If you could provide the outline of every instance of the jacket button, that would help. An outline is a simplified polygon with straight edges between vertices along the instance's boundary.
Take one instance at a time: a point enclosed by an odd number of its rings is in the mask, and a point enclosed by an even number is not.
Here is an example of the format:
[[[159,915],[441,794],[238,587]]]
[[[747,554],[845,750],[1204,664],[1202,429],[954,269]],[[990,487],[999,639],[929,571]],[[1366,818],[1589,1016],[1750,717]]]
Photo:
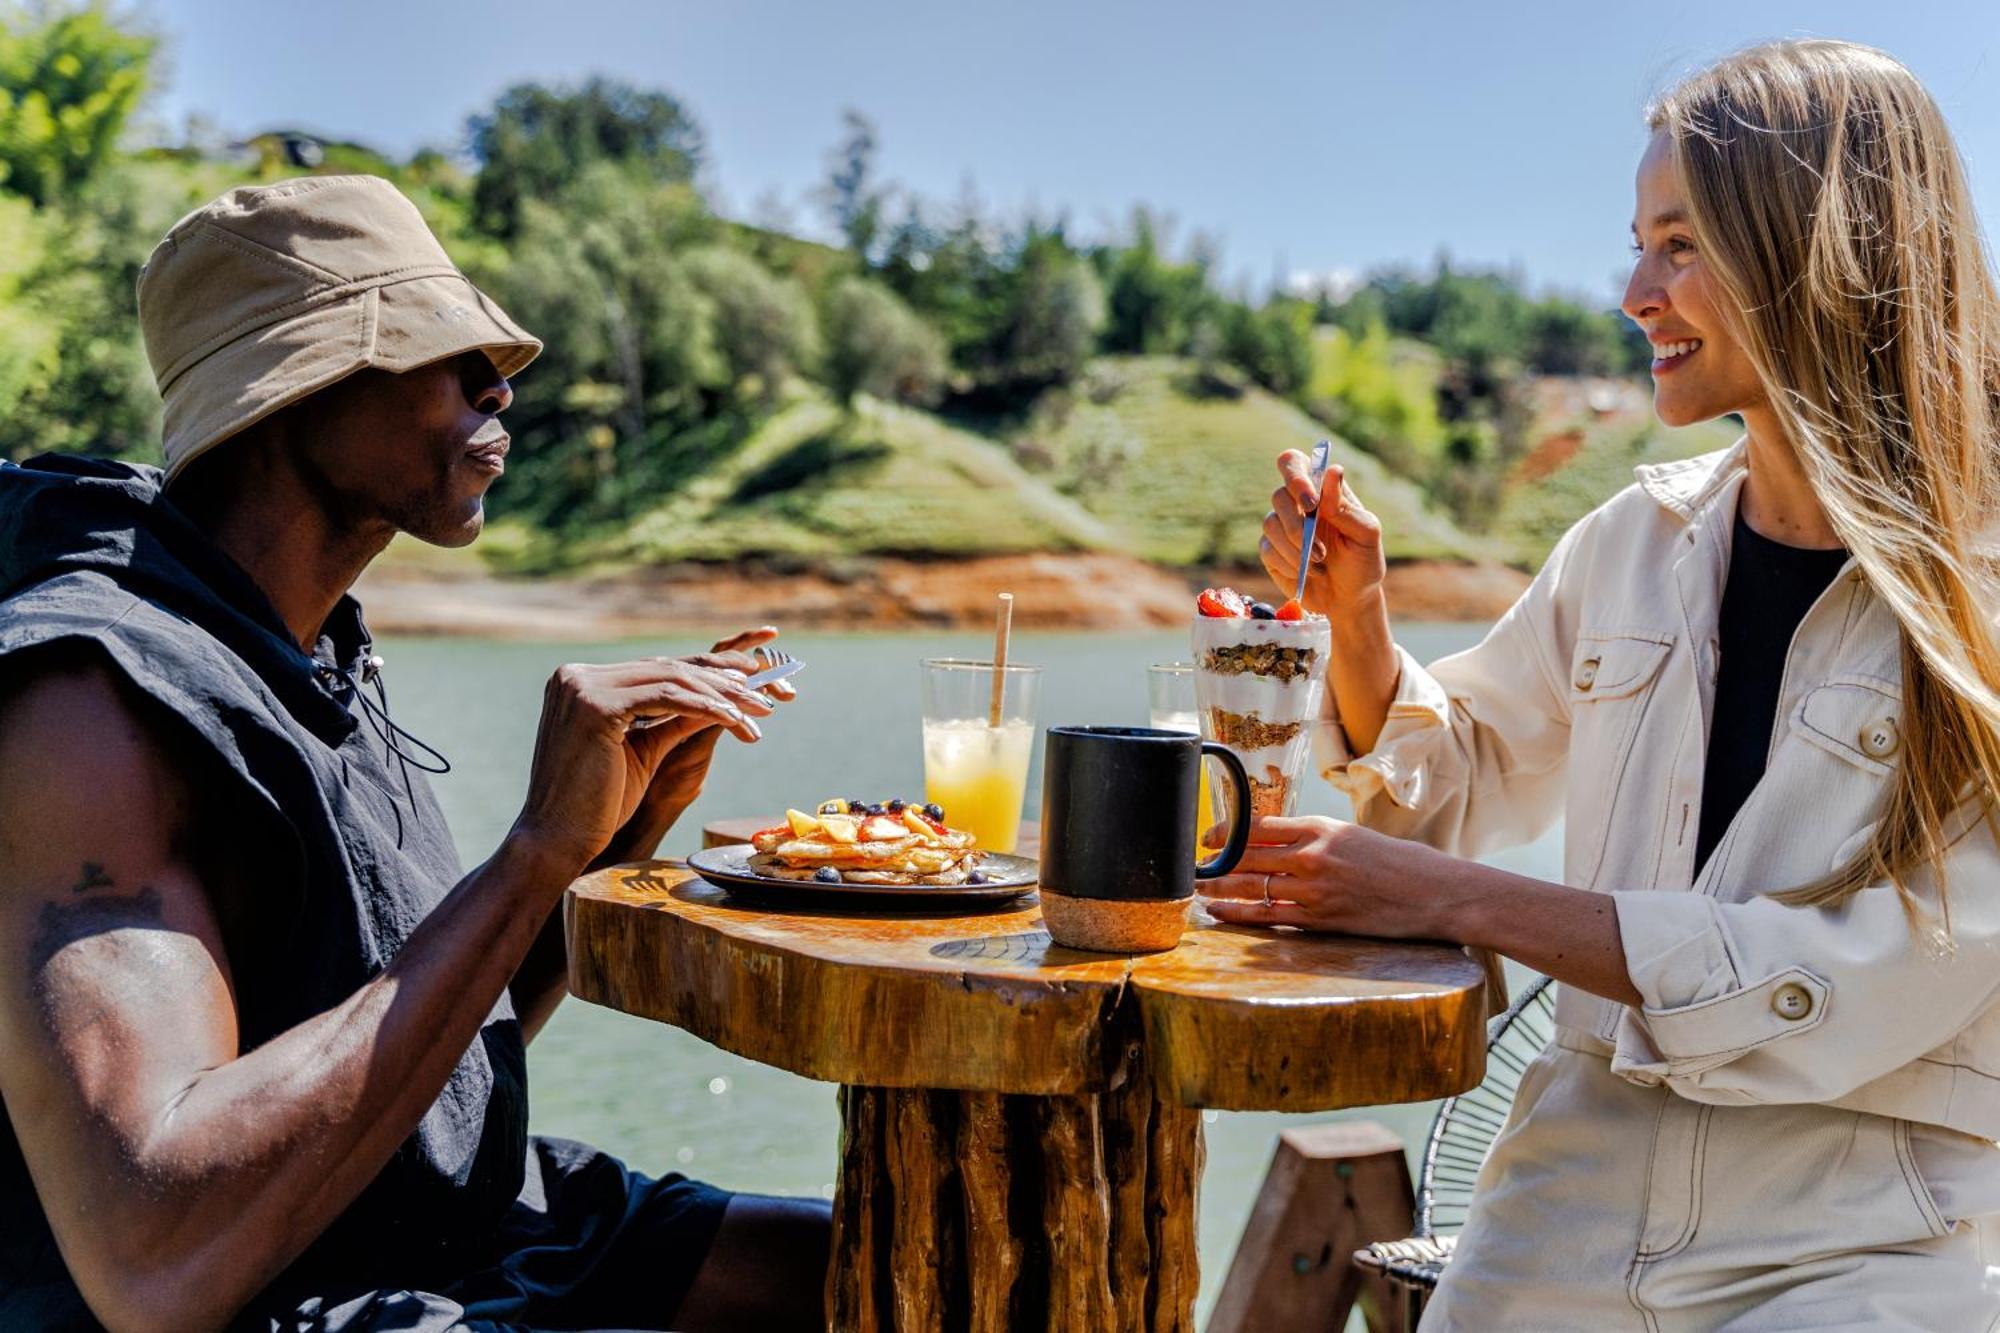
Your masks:
[[[1787,1021],[1796,1021],[1806,1018],[1812,1012],[1813,1002],[1810,992],[1799,983],[1785,983],[1772,992],[1771,1006],[1774,1012]]]
[[[1594,685],[1601,659],[1594,657],[1582,661],[1575,675],[1573,683],[1578,690],[1587,691]]]
[[[1866,755],[1879,760],[1892,756],[1899,747],[1899,732],[1894,717],[1887,717],[1868,724],[1861,729],[1858,737],[1861,748]]]

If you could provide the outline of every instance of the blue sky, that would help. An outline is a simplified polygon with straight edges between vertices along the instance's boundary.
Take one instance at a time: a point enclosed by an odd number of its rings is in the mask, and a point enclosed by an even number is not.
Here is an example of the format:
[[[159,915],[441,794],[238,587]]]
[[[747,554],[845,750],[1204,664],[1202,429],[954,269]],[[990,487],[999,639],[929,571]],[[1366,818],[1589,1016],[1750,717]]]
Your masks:
[[[1272,3],[1007,0],[989,4],[747,0],[481,0],[153,0],[138,7],[168,36],[167,85],[152,111],[170,125],[199,112],[233,133],[295,124],[405,152],[421,144],[459,145],[465,118],[516,80],[565,81],[598,71],[676,93],[703,123],[713,159],[705,182],[725,212],[789,217],[807,235],[825,228],[811,197],[848,106],[877,123],[884,176],[947,208],[970,189],[1000,215],[1065,213],[1085,237],[1114,231],[1141,201],[1220,241],[1225,279],[1262,290],[1277,273],[1351,271],[1448,252],[1467,263],[1517,267],[1531,282],[1609,301],[1622,279],[1641,111],[1650,93],[1706,59],[1757,39],[1836,35],[1885,47],[1922,76],[1958,132],[1990,236],[2000,219],[2000,10],[1994,0],[1883,3],[1879,0],[1683,0],[1674,4]]]

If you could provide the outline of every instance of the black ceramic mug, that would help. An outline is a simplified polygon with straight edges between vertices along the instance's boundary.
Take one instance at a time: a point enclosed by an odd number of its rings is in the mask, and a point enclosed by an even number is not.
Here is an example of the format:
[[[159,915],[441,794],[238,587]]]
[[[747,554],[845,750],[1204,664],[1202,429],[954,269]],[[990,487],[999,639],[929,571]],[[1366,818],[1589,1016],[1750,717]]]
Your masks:
[[[1063,726],[1048,729],[1045,748],[1040,883],[1045,924],[1058,944],[1126,953],[1172,947],[1179,937],[1196,880],[1226,875],[1237,866],[1248,840],[1252,794],[1239,757],[1226,747],[1188,733],[1145,728]],[[1200,763],[1205,755],[1221,760],[1236,791],[1229,839],[1219,855],[1199,864],[1195,861]]]

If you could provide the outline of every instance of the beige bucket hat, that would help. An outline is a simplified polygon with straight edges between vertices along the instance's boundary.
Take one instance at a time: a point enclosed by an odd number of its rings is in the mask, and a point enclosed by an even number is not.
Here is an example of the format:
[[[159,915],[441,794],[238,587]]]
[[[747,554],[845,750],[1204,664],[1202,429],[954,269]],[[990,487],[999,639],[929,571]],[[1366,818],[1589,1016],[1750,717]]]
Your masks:
[[[522,329],[455,267],[415,206],[386,179],[358,175],[311,177],[233,190],[182,218],[156,247],[138,278],[138,309],[146,349],[164,404],[164,447],[169,481],[203,452],[270,414],[365,367],[401,372],[479,348],[488,352],[501,374],[512,378],[540,352],[543,343]]]

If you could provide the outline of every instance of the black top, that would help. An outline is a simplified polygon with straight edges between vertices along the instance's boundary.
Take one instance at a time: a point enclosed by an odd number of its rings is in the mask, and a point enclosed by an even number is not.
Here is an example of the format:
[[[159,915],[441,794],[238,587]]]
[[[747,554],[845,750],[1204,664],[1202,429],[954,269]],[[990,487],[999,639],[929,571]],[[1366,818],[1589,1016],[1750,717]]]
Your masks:
[[[0,669],[49,650],[91,654],[119,674],[186,748],[185,761],[232,811],[243,863],[263,868],[259,894],[223,925],[246,1050],[343,1000],[384,967],[463,873],[443,818],[423,775],[387,745],[369,639],[356,603],[343,598],[312,655],[303,654],[257,586],[162,495],[158,470],[83,459],[48,458],[17,467],[0,462]],[[352,1287],[413,1288],[457,1273],[498,1226],[521,1191],[527,1157],[525,1056],[518,1025],[505,992],[420,1123],[370,1185],[274,1285],[271,1295]],[[50,1234],[10,1124],[0,1115],[0,1329],[94,1327]]]
[[[1761,536],[1748,525],[1739,509],[1718,625],[1719,666],[1706,760],[1695,867],[1698,874],[1764,771],[1789,647],[1800,621],[1846,561],[1846,550],[1797,548]]]

